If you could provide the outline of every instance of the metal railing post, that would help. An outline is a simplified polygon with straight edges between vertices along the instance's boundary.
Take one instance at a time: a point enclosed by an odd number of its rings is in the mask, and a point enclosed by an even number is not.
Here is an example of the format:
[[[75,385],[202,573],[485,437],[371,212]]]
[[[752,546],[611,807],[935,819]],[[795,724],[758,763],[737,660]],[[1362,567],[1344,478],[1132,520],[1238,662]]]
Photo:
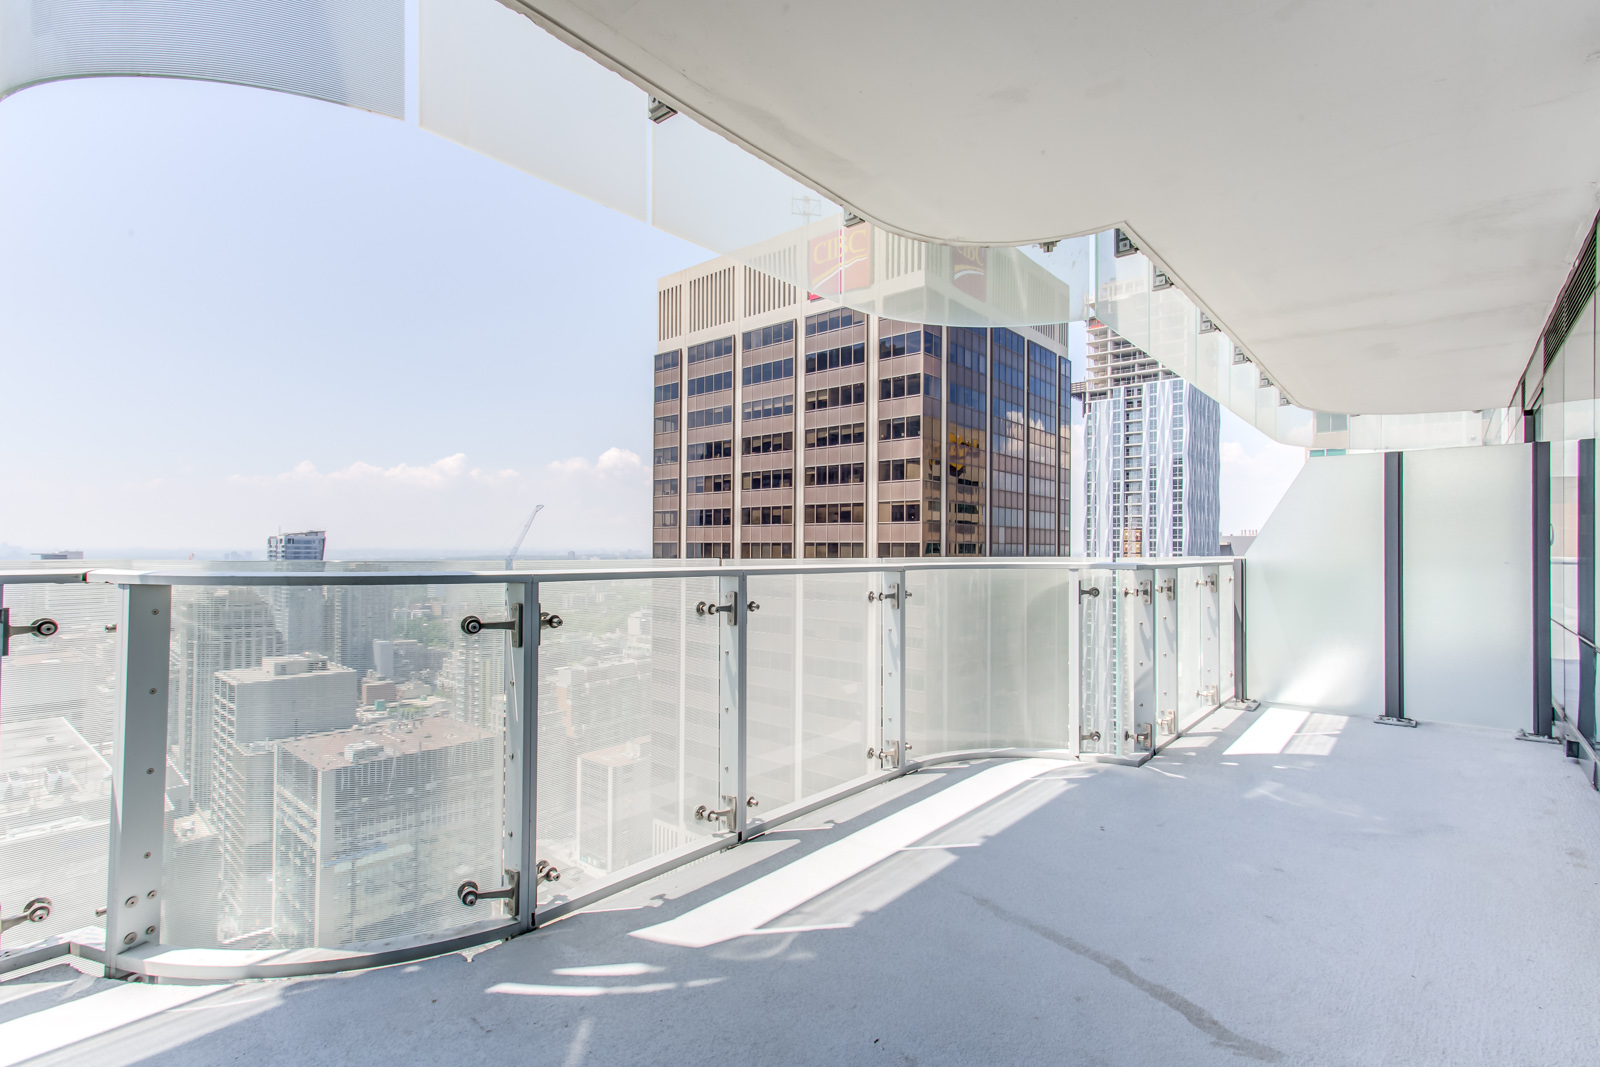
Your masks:
[[[1157,718],[1156,705],[1156,651],[1155,628],[1156,572],[1146,567],[1131,572],[1134,580],[1122,589],[1124,621],[1132,624],[1126,627],[1128,646],[1125,654],[1131,677],[1129,708],[1132,722],[1123,726],[1118,742],[1119,754],[1137,759],[1153,753]]]
[[[1083,656],[1082,597],[1079,592],[1083,587],[1085,571],[1074,569],[1068,572],[1067,595],[1068,613],[1067,630],[1068,642],[1068,686],[1069,750],[1074,757],[1081,756],[1083,723],[1083,684],[1082,661]]]
[[[905,622],[906,600],[909,594],[906,590],[904,571],[890,571],[881,573],[878,597],[881,608],[881,659],[880,766],[885,769],[898,769],[904,765],[906,737],[905,722],[906,667]]]
[[[1152,602],[1154,631],[1153,666],[1155,670],[1155,693],[1156,735],[1151,745],[1160,744],[1163,736],[1175,736],[1178,730],[1180,655],[1178,625],[1177,585],[1179,572],[1176,568],[1160,568],[1153,572]]]
[[[169,678],[171,587],[164,585],[123,585],[118,699],[114,716],[105,941],[107,977],[122,977],[128,972],[116,966],[116,954],[160,941]]]
[[[743,572],[718,576],[719,588],[718,614],[713,618],[719,618],[720,702],[720,789],[722,805],[728,811],[725,826],[742,840],[747,826],[748,804],[752,798],[747,791],[746,721],[747,715],[747,619],[753,605],[748,596],[748,579]]]
[[[536,849],[537,835],[537,739],[538,653],[543,634],[537,581],[511,582],[507,588],[508,605],[513,615],[520,610],[525,624],[520,649],[508,634],[505,779],[507,783],[503,833],[503,863],[507,874],[516,873],[517,898],[513,912],[523,933],[535,926],[538,879]]]

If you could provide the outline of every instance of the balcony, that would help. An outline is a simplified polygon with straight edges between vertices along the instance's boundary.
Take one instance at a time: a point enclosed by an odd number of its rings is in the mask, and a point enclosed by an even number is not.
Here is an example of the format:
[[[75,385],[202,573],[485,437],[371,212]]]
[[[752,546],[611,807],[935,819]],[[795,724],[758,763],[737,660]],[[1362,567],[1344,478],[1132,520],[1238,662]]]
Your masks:
[[[353,109],[394,136],[449,142],[724,258],[661,280],[649,328],[537,355],[455,422],[409,406],[477,355],[458,322],[436,332],[450,352],[416,374],[377,356],[354,377],[407,382],[400,405],[303,377],[261,430],[262,395],[211,383],[238,440],[292,439],[294,405],[331,394],[375,428],[426,416],[449,428],[528,425],[529,395],[585,400],[544,380],[557,361],[593,363],[597,391],[613,392],[602,348],[654,356],[654,433],[673,435],[777,410],[746,386],[861,365],[846,483],[869,484],[893,418],[928,418],[926,473],[954,471],[963,496],[822,518],[919,525],[896,534],[739,541],[745,456],[792,452],[806,427],[655,447],[656,497],[710,458],[731,505],[684,511],[684,525],[720,529],[640,564],[308,563],[272,565],[56,560],[0,570],[0,1063],[452,1060],[989,1063],[1559,1063],[1592,1061],[1600,1036],[1592,1011],[1600,683],[1594,181],[1592,25],[1582,4],[1447,20],[1429,8],[1287,9],[1263,23],[1176,5],[944,10],[878,27],[874,12],[818,10],[828,56],[781,11],[555,0],[333,0],[317,5],[95,5],[53,0],[7,11],[0,98],[62,79],[158,77],[254,87]],[[1024,458],[1068,470],[1071,412],[1055,408],[1084,338],[1088,351],[1146,381],[1174,376],[1273,438],[1314,455],[1244,558],[1141,558],[1141,548],[1182,544],[1185,521],[1156,511],[1154,493],[1203,497],[1204,464],[1121,461],[1069,496],[1150,520],[1118,532],[1115,559],[1022,558],[1064,545],[1069,516],[1002,499],[1003,403],[1050,429]],[[400,274],[277,234],[297,258],[285,269],[195,241],[169,257],[228,280],[214,314],[229,339],[275,301],[244,282],[323,263],[339,307]],[[39,459],[72,434],[37,402],[13,405],[15,472],[67,488],[131,530],[126,501]],[[887,360],[921,347],[924,415],[878,411]],[[1108,83],[1094,64],[1058,62],[1065,41],[1135,42],[1139,75]],[[727,405],[674,412],[664,372],[727,358],[710,387]],[[55,233],[67,269],[13,257],[39,294],[77,293],[88,255]],[[17,397],[56,395],[72,362],[49,350],[11,367]],[[961,62],[972,78],[908,80],[881,59],[892,53]],[[152,433],[118,404],[115,439],[130,467],[149,467]],[[1002,371],[990,346],[1026,327],[1057,347]],[[1102,424],[1156,427],[1161,411],[1124,396]],[[619,247],[588,282],[616,294],[637,248]],[[542,299],[523,242],[506,294]],[[1332,64],[1364,72],[1369,94],[1325,92]],[[1086,144],[1138,168],[1076,167],[1070,153]],[[171,339],[152,329],[102,350],[154,353]],[[120,367],[75,375],[74,395],[99,395]],[[130,282],[163,262],[142,252],[107,273]],[[925,538],[960,560],[888,556]],[[411,206],[351,180],[362,204]],[[182,449],[218,448],[228,434],[188,434]],[[566,322],[615,325],[573,306]]]

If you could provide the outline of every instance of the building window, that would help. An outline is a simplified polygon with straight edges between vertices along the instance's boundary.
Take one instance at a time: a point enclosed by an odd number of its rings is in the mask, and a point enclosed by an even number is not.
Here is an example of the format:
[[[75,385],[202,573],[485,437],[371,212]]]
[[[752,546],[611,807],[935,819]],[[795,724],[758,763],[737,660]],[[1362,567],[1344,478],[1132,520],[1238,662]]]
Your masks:
[[[909,416],[909,417],[880,420],[879,441],[920,437],[921,416]]]
[[[754,436],[742,438],[742,453],[746,455],[786,452],[793,450],[793,431]]]
[[[709,509],[686,509],[685,514],[685,525],[691,527],[720,526],[731,526],[731,508],[711,508]]]
[[[700,558],[707,558],[724,559],[731,558],[731,542],[689,542],[686,546],[685,558],[693,559]]]
[[[657,385],[654,390],[654,402],[659,403],[671,401],[678,399],[679,393],[679,383],[671,382],[661,385]]]
[[[678,524],[678,512],[674,510],[667,510],[654,512],[654,526],[657,528],[675,528]]]
[[[687,427],[691,429],[703,427],[728,424],[732,422],[732,405],[723,406],[689,411],[687,419]],[[676,422],[676,416],[672,416],[673,421]]]
[[[795,322],[790,320],[743,333],[743,345],[745,352],[791,341],[794,339]]]
[[[865,522],[865,504],[858,502],[853,503],[839,503],[804,505],[804,521],[809,524],[857,524]]]
[[[805,468],[805,486],[852,484],[864,482],[864,463],[846,464],[817,465]]]
[[[931,331],[913,331],[880,338],[879,347],[879,359],[883,360],[925,352],[936,359],[939,355],[940,343],[938,335]]]
[[[675,464],[678,462],[678,449],[676,445],[671,447],[657,448],[654,451],[654,465]]]
[[[676,542],[666,542],[653,544],[653,558],[664,559],[674,559],[678,558],[678,547]]]
[[[675,478],[667,479],[654,479],[654,495],[661,496],[673,496],[678,495],[679,481]]]
[[[756,525],[793,525],[793,507],[789,505],[783,506],[769,506],[747,507],[741,508],[741,525],[747,526]]]
[[[865,443],[864,423],[855,423],[825,427],[807,428],[805,442],[805,448],[816,448]]]
[[[865,316],[849,309],[839,309],[806,317],[806,337],[848,328],[865,323]]]
[[[885,502],[878,503],[879,522],[921,522],[922,508],[920,502]]]
[[[793,542],[746,542],[741,545],[741,557],[747,559],[793,559]]]
[[[805,542],[805,558],[827,559],[846,558],[865,558],[863,543],[817,542]]]
[[[805,411],[812,411],[860,404],[864,402],[865,383],[850,384],[807,391],[805,395]]]
[[[687,385],[687,396],[691,397],[733,388],[733,371],[726,371],[691,379]]]
[[[734,350],[734,338],[731,336],[688,347],[688,363],[692,364],[715,358],[732,355]]]
[[[687,489],[690,494],[715,493],[731,491],[732,485],[732,474],[720,474],[691,477],[687,479]]]
[[[925,376],[917,373],[880,379],[880,400],[921,395],[926,387],[926,396],[938,397],[940,379],[932,375]]]
[[[705,442],[690,444],[687,450],[687,460],[691,461],[726,458],[731,458],[733,454],[730,440],[721,441]]]
[[[742,488],[746,490],[760,490],[793,488],[793,472],[792,467],[758,471],[746,471],[742,473]]]
[[[681,349],[655,355],[654,367],[655,371],[660,372],[677,368],[680,363],[680,357]]]
[[[852,345],[807,354],[805,366],[808,372],[820,371],[865,364],[864,342]]]
[[[672,416],[658,417],[654,419],[654,433],[658,435],[663,434],[676,433],[678,429],[678,415],[670,415]]]
[[[919,480],[921,476],[921,460],[916,458],[909,459],[880,460],[878,464],[879,481],[890,481]]]
[[[760,384],[771,381],[792,378],[794,371],[794,358],[790,357],[744,368],[742,384],[748,386]]]

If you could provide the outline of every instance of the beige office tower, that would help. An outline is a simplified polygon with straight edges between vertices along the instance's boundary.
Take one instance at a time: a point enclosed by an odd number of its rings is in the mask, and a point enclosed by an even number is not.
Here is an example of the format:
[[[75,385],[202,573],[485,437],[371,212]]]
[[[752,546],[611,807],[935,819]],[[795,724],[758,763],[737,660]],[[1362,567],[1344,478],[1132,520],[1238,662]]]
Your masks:
[[[826,306],[797,287],[724,258],[661,279],[658,288],[658,349],[654,360],[653,547],[656,558],[823,559],[922,556],[1066,556],[1070,549],[1070,371],[1065,324],[1010,329],[937,326]]]

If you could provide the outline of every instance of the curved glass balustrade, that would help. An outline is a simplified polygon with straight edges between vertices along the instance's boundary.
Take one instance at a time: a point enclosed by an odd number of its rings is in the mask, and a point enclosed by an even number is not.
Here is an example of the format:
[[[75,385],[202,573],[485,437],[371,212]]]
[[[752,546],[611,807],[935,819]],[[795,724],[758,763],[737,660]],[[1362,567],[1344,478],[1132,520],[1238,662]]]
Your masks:
[[[269,977],[376,965],[507,937],[869,785],[941,760],[1033,754],[1139,763],[1233,693],[1234,560],[1103,562],[986,560],[831,566],[472,569],[459,565],[105,569],[63,573],[24,567],[0,577],[13,637],[0,664],[0,970],[70,951],[105,961],[110,971],[179,978]]]

